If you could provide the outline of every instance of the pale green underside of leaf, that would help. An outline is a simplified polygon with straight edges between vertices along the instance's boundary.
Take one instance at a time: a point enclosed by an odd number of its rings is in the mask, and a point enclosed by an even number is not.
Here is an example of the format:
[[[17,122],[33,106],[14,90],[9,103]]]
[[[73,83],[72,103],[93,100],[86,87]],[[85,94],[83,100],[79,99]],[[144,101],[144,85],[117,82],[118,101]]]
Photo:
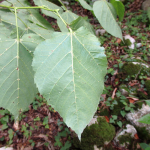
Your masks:
[[[148,114],[144,116],[138,120],[139,122],[147,124],[150,124],[150,114]]]
[[[32,61],[32,57],[31,55],[23,44],[22,42],[17,42],[17,40],[6,37],[5,36],[4,34],[0,34],[0,46],[1,44],[0,53],[0,107],[7,109],[14,115],[15,119],[18,117],[19,113],[20,112],[24,111],[32,102],[37,92],[36,85],[35,87],[34,80],[33,71],[31,65]],[[2,28],[5,32],[6,36],[8,36],[8,32],[9,30],[4,27]]]
[[[92,7],[84,0],[78,0],[83,7],[84,8],[90,10],[92,10]]]
[[[122,37],[122,33],[120,28],[117,22],[116,21],[114,13],[115,12],[111,10],[113,9],[111,8],[109,3],[105,0],[100,0],[102,1],[96,1],[93,6],[93,10],[96,17],[99,21],[103,28],[109,33],[114,36],[119,38],[123,40]]]
[[[61,16],[65,21],[68,25],[69,24],[73,21],[77,19],[79,16],[69,11],[67,11],[63,13],[62,12]],[[60,18],[57,18],[57,23],[59,27],[62,32],[68,32],[68,29],[67,28],[63,22]]]
[[[35,33],[43,38],[50,38],[50,34],[54,31],[52,27],[51,26],[48,21],[47,21],[41,16],[37,10],[29,9],[20,9],[17,14],[18,18],[18,22],[19,34],[21,38],[24,34],[33,33]],[[12,38],[16,38],[16,25],[15,16],[13,12],[8,11],[4,10],[0,10],[0,14],[2,23],[12,32],[11,36]],[[20,1],[14,0],[9,1],[14,3],[13,4],[13,5],[18,7],[22,7],[26,6],[28,7],[31,5],[25,0],[18,0]],[[6,4],[8,3],[4,2],[6,3],[2,2],[6,5],[10,5],[10,3]],[[12,11],[14,11],[13,8]],[[32,22],[34,23],[31,23]]]
[[[35,5],[40,6],[45,6],[50,9],[59,9],[59,10],[60,15],[63,11],[64,10],[60,7],[46,0],[34,0]],[[57,17],[53,12],[42,9],[41,8],[42,13],[53,18],[57,19]]]
[[[106,73],[107,63],[106,57],[104,53],[104,48],[100,46],[98,39],[85,28],[82,27],[75,32],[69,33],[54,33],[52,38],[41,43],[37,47],[34,53],[34,57],[32,66],[35,72],[35,82],[38,88],[40,93],[47,99],[49,105],[51,105],[55,110],[59,112],[66,124],[70,127],[77,133],[80,139],[82,131],[90,121],[94,114],[96,110],[103,90],[104,84],[104,77]]]
[[[91,33],[95,34],[95,31],[92,25],[82,17],[78,17],[77,19],[70,23],[72,24],[70,26],[74,32],[76,30],[83,26],[87,28]]]

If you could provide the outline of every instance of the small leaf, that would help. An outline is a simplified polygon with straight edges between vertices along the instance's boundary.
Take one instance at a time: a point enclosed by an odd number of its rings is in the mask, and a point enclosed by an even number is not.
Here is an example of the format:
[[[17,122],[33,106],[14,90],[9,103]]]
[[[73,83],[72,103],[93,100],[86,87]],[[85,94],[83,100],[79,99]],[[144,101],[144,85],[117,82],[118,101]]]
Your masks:
[[[112,117],[115,121],[117,118],[117,116],[116,115],[112,115]]]
[[[145,102],[148,103],[146,104],[150,106],[150,100],[145,100]]]
[[[117,14],[119,17],[119,21],[122,21],[124,16],[125,9],[123,3],[120,1],[112,0],[110,1],[112,5],[113,5],[116,10]]]
[[[83,7],[84,8],[90,10],[92,10],[92,7],[84,0],[78,0]]]
[[[7,124],[3,124],[2,126],[2,130],[4,130],[8,128],[8,125]]]
[[[119,39],[123,40],[122,35],[121,29],[120,28],[116,21],[116,17],[115,19],[116,16],[114,11],[110,4],[111,3],[109,3],[105,0],[100,0],[102,1],[98,1],[94,2],[93,9],[95,15],[98,20],[104,29],[109,33],[116,37],[121,38]]]
[[[127,114],[126,113],[125,111],[120,111],[120,112],[123,117]]]
[[[138,122],[145,123],[146,124],[150,124],[150,114],[148,114],[144,116],[139,119]]]
[[[119,121],[117,123],[120,128],[122,127],[122,123],[123,122]]]

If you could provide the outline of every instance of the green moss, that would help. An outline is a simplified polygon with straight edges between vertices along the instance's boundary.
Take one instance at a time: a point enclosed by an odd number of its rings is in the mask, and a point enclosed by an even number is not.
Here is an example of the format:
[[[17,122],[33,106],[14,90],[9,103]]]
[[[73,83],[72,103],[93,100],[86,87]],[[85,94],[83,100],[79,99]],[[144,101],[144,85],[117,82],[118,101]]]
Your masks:
[[[145,86],[147,90],[148,96],[149,99],[150,97],[150,80],[146,80],[148,81],[145,81]]]
[[[114,126],[110,125],[112,124],[107,123],[105,118],[104,117],[100,117],[97,119],[98,123],[96,123],[90,126],[91,127],[86,127],[83,133],[82,132],[81,140],[81,144],[77,137],[73,139],[73,143],[74,147],[75,147],[82,150],[94,150],[94,145],[97,145],[97,147],[100,147],[104,146],[104,142],[108,142],[112,140],[115,134],[115,130]]]
[[[146,129],[145,127],[135,127],[137,131],[139,138],[143,141],[147,140],[146,141],[146,142],[150,142],[150,135]]]
[[[136,141],[133,137],[132,139],[131,134],[127,133],[124,135],[120,135],[122,136],[118,137],[119,143],[121,145],[127,149],[131,150],[129,149],[134,150],[143,150],[141,148],[137,148],[137,145],[138,141]]]
[[[143,66],[139,65],[141,64],[135,64],[128,62],[129,63],[125,63],[122,68],[122,72],[126,74],[127,75],[132,76],[133,75],[137,75],[139,72],[139,70],[141,74],[142,73],[145,75],[150,74],[150,69],[149,69],[142,65]],[[142,69],[140,68],[142,67]]]
[[[132,139],[131,134],[126,133],[125,135],[122,135],[118,137],[119,143],[125,147],[128,148],[129,146],[130,145],[131,145],[133,141],[133,137]]]
[[[101,110],[99,115],[102,116],[109,116],[109,113],[107,109],[102,109],[104,110]]]

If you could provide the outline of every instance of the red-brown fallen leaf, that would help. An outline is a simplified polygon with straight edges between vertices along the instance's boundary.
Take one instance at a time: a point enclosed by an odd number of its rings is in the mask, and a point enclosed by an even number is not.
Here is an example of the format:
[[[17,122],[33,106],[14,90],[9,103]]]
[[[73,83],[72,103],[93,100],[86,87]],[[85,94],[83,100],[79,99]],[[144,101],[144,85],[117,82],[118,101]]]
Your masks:
[[[137,132],[134,136],[135,139],[139,139]]]
[[[126,98],[134,100],[134,101],[138,101],[140,99],[133,97],[126,97]]]
[[[109,119],[108,116],[104,116],[107,122],[109,123]]]
[[[122,40],[118,38],[116,42],[116,43],[120,44]]]
[[[131,103],[134,103],[136,101],[132,99],[129,99],[130,104]]]

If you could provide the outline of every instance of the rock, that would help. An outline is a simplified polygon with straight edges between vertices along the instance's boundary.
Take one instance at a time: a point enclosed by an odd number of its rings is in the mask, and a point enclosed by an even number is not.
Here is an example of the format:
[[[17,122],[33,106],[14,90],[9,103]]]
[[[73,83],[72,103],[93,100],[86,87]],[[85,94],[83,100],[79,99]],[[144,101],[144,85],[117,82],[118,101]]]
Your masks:
[[[122,72],[126,74],[127,75],[131,76],[135,75],[133,76],[140,75],[142,73],[147,76],[148,75],[150,75],[150,70],[149,66],[145,63],[141,62],[127,62],[123,65],[122,70]]]
[[[11,147],[1,147],[0,150],[15,150]]]
[[[148,124],[146,124],[138,122],[139,119],[145,115],[150,113],[150,107],[147,105],[143,104],[141,109],[136,110],[138,111],[131,112],[127,114],[125,115],[127,116],[125,116],[128,121],[130,121],[131,124],[137,127],[145,127],[145,128],[148,132],[149,134],[150,132],[150,125]]]
[[[147,11],[148,7],[150,7],[150,0],[145,0],[142,5],[142,9],[146,11]]]
[[[113,141],[116,146],[119,145],[119,147],[125,148],[129,148],[129,147],[132,143],[134,139],[134,135],[138,133],[137,132],[135,128],[133,128],[135,127],[129,124],[127,124],[126,127],[126,129],[120,130],[120,131],[116,136],[114,139],[114,141]]]
[[[106,117],[98,117],[96,123],[86,127],[82,134],[81,139],[81,143],[77,137],[74,137],[73,142],[73,144],[76,149],[87,150],[94,150],[94,147],[98,149],[99,149],[105,145],[106,143],[106,145],[112,140],[115,135],[115,130],[114,126],[108,123],[107,122],[105,118]],[[95,119],[94,120],[95,122]]]
[[[97,36],[102,35],[107,31],[103,29],[98,29],[97,28],[96,33]]]
[[[140,48],[142,45],[142,43],[137,43],[136,46],[138,48]]]
[[[129,35],[125,35],[124,38],[125,40],[129,39],[131,43],[131,45],[127,47],[131,48],[129,49],[134,49],[134,47],[135,39],[133,38]]]
[[[127,96],[129,95],[129,91],[127,87],[127,85],[123,84],[122,83],[119,87],[119,89],[122,95]]]

